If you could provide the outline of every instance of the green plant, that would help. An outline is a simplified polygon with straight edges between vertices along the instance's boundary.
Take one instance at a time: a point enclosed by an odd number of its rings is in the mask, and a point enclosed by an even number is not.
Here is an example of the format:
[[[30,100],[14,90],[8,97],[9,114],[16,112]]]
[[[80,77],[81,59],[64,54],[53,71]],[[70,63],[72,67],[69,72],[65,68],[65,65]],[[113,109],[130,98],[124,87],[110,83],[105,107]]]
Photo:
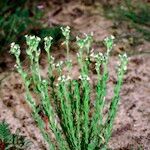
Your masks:
[[[150,25],[150,14],[149,14],[150,12],[148,8],[149,8],[149,5],[143,2],[141,2],[139,1],[136,5],[132,5],[134,4],[129,0],[124,0],[125,6],[127,8],[122,9],[124,8],[121,9],[120,7],[121,10],[119,11],[122,11],[122,15],[127,18],[131,20],[132,22],[145,25]]]
[[[40,59],[40,50],[38,46],[40,41],[40,37],[30,36],[26,36],[26,42],[28,46],[26,52],[30,62],[30,68],[28,71],[24,71],[19,58],[20,54],[20,48],[18,44],[12,43],[10,52],[16,56],[16,67],[22,78],[23,79],[26,91],[26,100],[32,110],[32,114],[45,140],[48,144],[50,150],[58,149],[63,150],[92,150],[101,149],[105,150],[107,148],[107,144],[111,136],[113,124],[115,118],[120,97],[119,95],[123,79],[124,74],[127,68],[127,54],[119,55],[120,61],[117,71],[118,79],[114,89],[114,95],[110,104],[107,115],[104,115],[105,101],[106,92],[107,88],[109,55],[113,47],[113,41],[114,37],[112,36],[103,40],[107,50],[106,54],[90,52],[92,41],[92,35],[87,35],[82,39],[77,36],[77,44],[79,48],[79,52],[77,54],[77,59],[80,70],[80,75],[77,79],[72,77],[72,71],[73,67],[72,62],[69,58],[69,49],[70,27],[62,28],[62,33],[65,37],[64,45],[66,45],[67,53],[67,61],[60,61],[56,63],[51,54],[50,49],[52,42],[52,37],[44,37],[44,48],[47,54],[48,60],[48,77],[44,79],[40,74],[39,57]],[[93,62],[97,73],[97,78],[96,89],[93,89],[90,80],[91,73],[90,69]],[[34,99],[31,91],[30,90],[30,85],[34,85],[34,92],[38,95],[39,103]],[[53,74],[54,70],[57,71],[58,77]],[[62,70],[66,64],[67,71]],[[96,93],[94,97],[90,97],[92,93]],[[53,139],[51,135],[55,135]]]
[[[39,23],[38,19],[41,17],[42,13],[37,7],[37,2],[32,2],[28,0],[1,0],[0,3],[0,10],[1,8],[0,15],[0,42],[1,48],[0,46],[0,51],[8,48],[7,46],[13,41],[19,41],[25,33],[27,33],[32,29],[38,26],[39,28]]]
[[[19,135],[19,130],[17,130],[15,134],[12,134],[9,129],[9,125],[4,121],[2,122],[0,122],[0,150],[24,150],[28,148],[29,148],[29,147],[31,143],[29,140],[24,137],[26,136],[23,136]]]
[[[110,7],[105,9],[105,15],[108,17],[113,19],[113,18],[120,21],[124,21],[128,22],[129,25],[134,28],[139,32],[143,34],[143,36],[146,40],[150,40],[150,28],[149,30],[150,22],[150,8],[149,10],[150,4],[139,0],[138,1],[124,0],[122,1],[121,1],[119,5],[115,5],[111,10]]]

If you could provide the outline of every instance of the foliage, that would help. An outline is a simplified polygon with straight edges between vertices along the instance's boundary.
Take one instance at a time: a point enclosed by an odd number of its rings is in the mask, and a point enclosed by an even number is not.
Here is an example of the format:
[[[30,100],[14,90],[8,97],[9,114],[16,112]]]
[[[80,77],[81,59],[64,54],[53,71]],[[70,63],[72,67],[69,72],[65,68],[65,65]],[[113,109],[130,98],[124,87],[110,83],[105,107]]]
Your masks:
[[[44,37],[49,36],[51,36],[53,39],[53,44],[59,43],[58,42],[59,40],[63,38],[64,38],[61,31],[61,27],[64,27],[61,25],[57,25],[59,26],[56,26],[49,28],[48,27],[44,28],[34,29],[30,31],[31,34],[37,36],[38,36],[42,39],[44,39]]]
[[[14,41],[20,40],[22,36],[23,35],[28,32],[34,27],[39,27],[39,23],[38,19],[40,18],[42,14],[40,10],[35,6],[35,2],[32,2],[28,0],[1,0],[0,3],[0,43],[1,46],[0,49],[1,50],[7,49],[8,44]]]
[[[107,115],[104,114],[104,110],[106,105],[105,100],[107,88],[109,55],[113,47],[113,35],[103,40],[107,50],[105,54],[99,53],[94,53],[91,49],[91,45],[93,40],[92,35],[87,35],[82,39],[77,36],[77,44],[79,48],[77,55],[77,60],[79,65],[80,75],[78,78],[72,78],[72,71],[73,67],[72,62],[69,57],[70,30],[69,26],[65,28],[61,27],[62,33],[65,37],[64,45],[66,45],[67,55],[67,60],[63,62],[64,61],[55,62],[55,61],[50,52],[50,48],[52,43],[52,37],[44,37],[44,48],[47,54],[48,62],[48,76],[46,79],[40,75],[40,67],[39,63],[40,55],[39,43],[41,39],[35,36],[26,36],[26,42],[28,47],[26,51],[28,57],[30,61],[30,66],[29,71],[24,71],[19,58],[20,54],[20,48],[18,44],[12,43],[10,52],[16,56],[16,67],[22,78],[23,79],[26,91],[26,100],[30,107],[31,107],[33,116],[45,140],[49,146],[49,150],[59,149],[62,150],[94,150],[99,149],[106,150],[108,142],[111,136],[113,124],[116,114],[120,97],[119,95],[122,84],[124,74],[127,68],[127,58],[126,54],[119,55],[120,62],[117,71],[118,79],[114,89],[114,95],[110,104]],[[90,68],[93,63],[95,70],[97,73],[97,81],[95,90],[92,87],[90,74],[91,74]],[[33,97],[30,86],[34,84],[34,88],[33,92],[37,94],[41,103],[39,105]],[[90,97],[92,93],[96,93],[94,97]],[[57,76],[52,72],[57,71]],[[64,71],[64,66],[68,69]],[[55,135],[53,139],[51,135]]]
[[[0,149],[3,150],[24,150],[28,148],[30,145],[32,143],[23,136],[19,135],[19,130],[17,130],[15,134],[13,134],[10,132],[9,125],[4,121],[2,122],[0,122]]]
[[[132,21],[132,22],[145,25],[150,25],[150,10],[148,9],[149,7],[148,3],[146,6],[146,2],[144,5],[144,2],[139,2],[135,5],[132,4],[130,0],[124,0],[125,2],[126,9],[125,7],[124,11],[122,7],[122,12],[124,16]]]
[[[127,22],[131,24],[132,28],[133,26],[139,32],[141,32],[146,40],[150,40],[150,28],[149,30],[150,22],[150,8],[149,10],[150,5],[147,1],[147,3],[142,1],[137,1],[125,0],[121,2],[120,3],[120,4],[116,6],[111,9],[110,8],[110,7],[106,9],[105,14],[110,18],[114,18],[120,21],[129,21]]]

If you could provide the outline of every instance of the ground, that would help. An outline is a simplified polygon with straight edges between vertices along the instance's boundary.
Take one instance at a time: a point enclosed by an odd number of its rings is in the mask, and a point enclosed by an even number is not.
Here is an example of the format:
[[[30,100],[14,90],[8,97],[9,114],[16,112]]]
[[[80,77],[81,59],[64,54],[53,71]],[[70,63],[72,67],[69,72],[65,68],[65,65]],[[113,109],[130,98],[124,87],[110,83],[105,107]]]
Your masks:
[[[117,38],[115,47],[112,53],[113,55],[110,60],[109,66],[110,70],[110,76],[108,84],[108,90],[106,100],[110,101],[113,94],[113,87],[116,80],[115,67],[117,63],[117,58],[116,54],[120,53],[125,50],[129,56],[129,60],[127,72],[124,78],[123,86],[121,92],[121,99],[118,110],[117,116],[115,120],[112,137],[109,143],[110,149],[115,150],[136,150],[141,149],[146,150],[150,150],[150,83],[150,49],[150,44],[146,41],[142,39],[138,44],[134,45],[130,41],[126,35],[135,34],[139,34],[133,29],[128,29],[126,24],[124,25],[119,25],[114,30],[114,21],[106,19],[103,14],[103,10],[101,5],[91,6],[84,6],[77,2],[72,2],[58,6],[52,4],[51,11],[47,11],[44,22],[47,19],[50,27],[53,24],[62,24],[71,26],[75,32],[75,34],[79,32],[82,33],[88,33],[93,32],[95,41],[93,46],[96,51],[103,51],[103,47],[101,43],[102,39],[111,34],[115,34]],[[1,65],[0,70],[0,121],[4,119],[8,122],[13,132],[18,128],[20,129],[22,134],[26,136],[34,142],[31,149],[42,150],[46,149],[46,146],[36,125],[31,116],[31,111],[25,101],[25,91],[20,76],[13,70],[14,61],[11,57],[6,59],[4,54],[0,61]],[[65,51],[56,48],[52,53],[58,59],[63,59],[66,57],[64,55]],[[43,75],[45,73],[46,65],[47,65],[43,58],[42,66],[43,70],[42,71]],[[71,57],[73,58],[76,51],[71,51]],[[76,74],[76,65],[75,63],[74,73]],[[135,38],[135,36],[130,38]]]

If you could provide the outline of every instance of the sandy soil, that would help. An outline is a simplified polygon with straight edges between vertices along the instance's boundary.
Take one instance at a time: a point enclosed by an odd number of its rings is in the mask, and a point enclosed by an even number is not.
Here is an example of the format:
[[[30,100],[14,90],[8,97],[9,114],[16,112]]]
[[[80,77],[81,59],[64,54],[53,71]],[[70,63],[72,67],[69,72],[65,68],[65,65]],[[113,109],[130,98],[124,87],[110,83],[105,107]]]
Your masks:
[[[108,92],[106,100],[109,102],[113,94],[113,87],[116,81],[115,66],[117,63],[117,59],[115,55],[123,51],[129,53],[129,63],[127,72],[124,79],[124,82],[121,93],[121,100],[119,105],[119,109],[115,121],[112,137],[109,143],[110,149],[115,150],[139,150],[141,149],[146,150],[150,150],[150,83],[150,57],[149,53],[144,53],[145,51],[150,53],[150,44],[146,41],[142,40],[142,42],[136,46],[132,46],[127,38],[120,38],[116,40],[116,45],[114,49],[113,55],[110,61],[110,76],[108,84]],[[6,65],[5,67],[0,66],[0,121],[4,119],[8,122],[13,132],[18,128],[21,130],[21,134],[25,135],[34,142],[30,150],[42,150],[46,149],[46,146],[39,131],[34,121],[31,116],[31,111],[25,101],[24,97],[25,93],[23,85],[19,75],[12,69],[15,61],[10,58],[5,59],[3,57],[0,62],[2,64],[4,59]],[[95,6],[94,8],[90,6],[84,6],[79,3],[75,2],[71,2],[67,4],[64,4],[59,8],[61,6],[52,6],[51,11],[47,13],[46,19],[48,19],[49,25],[61,23],[65,25],[69,25],[75,29],[73,30],[83,33],[88,33],[92,31],[94,32],[94,36],[95,42],[94,47],[97,51],[101,51],[103,49],[101,41],[106,36],[117,32],[117,35],[124,35],[127,33],[135,33],[135,29],[128,31],[125,25],[124,27],[121,26],[114,30],[113,27],[113,21],[107,19],[103,17],[103,11],[101,6]],[[53,51],[53,55],[60,59],[64,58],[64,51],[58,49]],[[62,9],[57,13],[55,13],[56,9],[60,9]],[[43,62],[44,68],[46,68],[46,64],[44,60]],[[72,51],[72,58],[74,54]],[[133,52],[133,56],[130,52]],[[43,70],[44,75],[45,70]]]

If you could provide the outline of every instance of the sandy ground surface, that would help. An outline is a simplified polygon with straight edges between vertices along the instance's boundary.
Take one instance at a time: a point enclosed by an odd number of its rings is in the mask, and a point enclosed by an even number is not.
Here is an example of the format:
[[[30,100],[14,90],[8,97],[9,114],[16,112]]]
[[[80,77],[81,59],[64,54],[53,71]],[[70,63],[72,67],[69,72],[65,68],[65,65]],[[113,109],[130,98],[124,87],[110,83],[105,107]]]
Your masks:
[[[146,52],[150,52],[150,44],[146,41],[143,40],[138,46],[132,46],[126,38],[117,39],[113,54],[110,60],[110,76],[108,84],[108,91],[106,100],[109,102],[113,94],[113,88],[116,81],[115,66],[117,63],[117,59],[115,55],[123,51],[125,51],[130,54],[129,57],[129,63],[126,75],[125,74],[124,82],[121,93],[121,100],[119,105],[119,109],[115,121],[112,137],[109,143],[110,149],[115,150],[136,150],[141,149],[146,150],[150,150],[150,82],[150,54]],[[0,67],[0,79],[4,79],[0,81],[0,121],[5,119],[10,126],[13,133],[18,128],[21,130],[21,134],[25,135],[34,142],[33,143],[30,149],[33,150],[43,150],[47,148],[38,129],[34,121],[31,116],[31,111],[25,101],[25,91],[21,80],[19,75],[12,69],[14,64],[12,58],[8,58],[4,61],[6,62],[6,67]],[[49,25],[53,24],[57,24],[61,23],[65,25],[69,25],[79,32],[84,33],[94,32],[94,36],[95,42],[94,47],[97,51],[101,51],[103,48],[101,44],[101,40],[108,35],[112,34],[117,32],[117,35],[124,35],[127,33],[135,33],[134,29],[129,31],[124,27],[118,27],[114,32],[113,25],[113,21],[107,19],[102,16],[103,12],[101,7],[95,7],[95,8],[83,6],[75,2],[71,2],[71,3],[60,6],[53,6],[46,16],[49,21]],[[63,50],[57,49],[51,53],[56,57],[61,59],[65,57]],[[43,64],[44,68],[42,73],[44,74],[47,66],[43,58]],[[58,13],[54,15],[55,9],[62,9]],[[76,52],[71,52],[72,59],[75,53]],[[73,72],[76,74],[76,65]],[[134,53],[131,56],[131,50]],[[0,62],[3,63],[3,57]]]

